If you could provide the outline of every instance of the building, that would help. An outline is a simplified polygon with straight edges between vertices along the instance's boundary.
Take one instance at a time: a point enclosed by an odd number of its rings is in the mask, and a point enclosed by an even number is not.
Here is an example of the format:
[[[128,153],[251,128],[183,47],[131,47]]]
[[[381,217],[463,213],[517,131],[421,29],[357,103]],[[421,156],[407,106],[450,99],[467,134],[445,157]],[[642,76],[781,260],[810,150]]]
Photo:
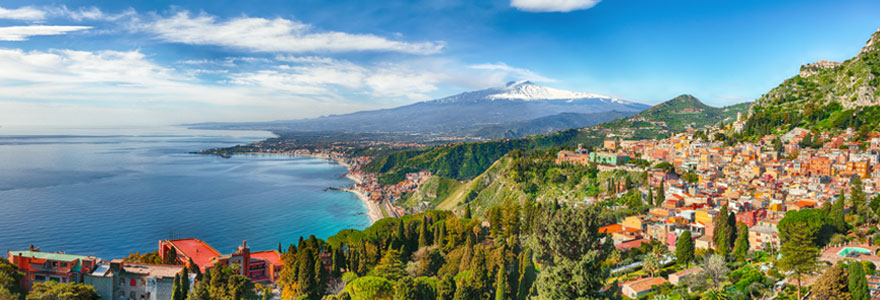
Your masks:
[[[619,142],[617,140],[613,139],[608,139],[603,141],[603,148],[610,150],[614,150],[615,149],[619,146]]]
[[[216,262],[228,266],[238,266],[238,269],[232,270],[237,274],[245,275],[253,281],[259,283],[273,282],[278,279],[283,264],[280,253],[273,250],[269,251],[251,252],[245,241],[231,254],[223,255],[206,243],[197,239],[181,239],[177,240],[167,240],[159,242],[159,253],[162,258],[171,253],[172,248],[177,255],[177,261],[182,265],[187,265],[190,261],[199,267],[203,273],[212,268]]]
[[[198,239],[179,239],[177,240],[167,240],[159,241],[158,251],[161,258],[165,261],[165,256],[171,253],[171,249],[174,249],[177,256],[177,262],[182,265],[188,265],[190,261],[198,266],[203,274],[213,266],[213,259],[221,255],[219,252],[206,243]]]
[[[703,271],[703,269],[699,267],[688,269],[673,273],[668,276],[668,280],[671,284],[676,285],[680,285],[681,281],[686,279]]]
[[[589,154],[587,150],[583,148],[582,144],[579,144],[577,149],[574,151],[569,151],[563,150],[558,152],[556,162],[558,164],[566,162],[578,164],[585,164],[589,163]]]
[[[621,165],[627,162],[630,158],[629,156],[613,154],[614,153],[590,152],[589,155],[589,161],[595,163],[599,164],[614,165]]]
[[[621,289],[622,293],[627,297],[634,299],[636,299],[652,291],[654,287],[668,282],[661,277],[652,277],[650,278],[638,279],[633,281],[622,284]]]
[[[8,251],[7,258],[10,263],[17,266],[21,272],[25,275],[20,283],[22,290],[30,290],[33,284],[39,282],[45,282],[50,280],[63,283],[82,283],[83,276],[93,271],[99,261],[98,258],[90,256],[74,255],[62,253],[40,252],[32,247],[30,250],[16,251]]]
[[[257,252],[250,252],[245,240],[236,251],[229,255],[220,256],[216,259],[219,263],[230,266],[238,266],[238,269],[232,270],[237,274],[242,274],[246,276],[256,283],[262,283],[273,282],[278,279],[283,263],[280,252],[274,250]]]
[[[132,300],[138,299],[159,300],[171,299],[175,276],[181,273],[184,267],[180,265],[158,265],[131,263],[120,260],[114,260],[108,263],[102,263],[91,273],[85,276],[83,282],[94,287],[102,299],[109,299]],[[190,282],[194,282],[195,274],[191,274]]]

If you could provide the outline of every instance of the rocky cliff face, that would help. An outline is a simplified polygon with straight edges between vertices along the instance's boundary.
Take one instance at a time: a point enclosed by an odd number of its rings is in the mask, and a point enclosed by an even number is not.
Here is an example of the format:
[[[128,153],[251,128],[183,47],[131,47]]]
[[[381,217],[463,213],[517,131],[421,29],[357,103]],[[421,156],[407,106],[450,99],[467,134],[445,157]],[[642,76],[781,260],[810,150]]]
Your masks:
[[[752,108],[752,115],[757,111],[769,109],[791,110],[800,111],[808,104],[823,106],[836,102],[846,109],[868,106],[880,105],[880,45],[880,29],[870,37],[857,56],[842,63],[833,62],[824,60],[802,66],[798,75],[787,80],[761,97]]]

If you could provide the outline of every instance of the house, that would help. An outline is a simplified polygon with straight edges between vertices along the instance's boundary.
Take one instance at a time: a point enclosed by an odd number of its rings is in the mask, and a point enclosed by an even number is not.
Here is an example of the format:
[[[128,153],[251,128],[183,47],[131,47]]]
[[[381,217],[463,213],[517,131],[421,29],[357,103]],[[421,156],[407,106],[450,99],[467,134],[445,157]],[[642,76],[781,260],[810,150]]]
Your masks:
[[[246,276],[256,283],[262,283],[273,282],[278,279],[282,265],[281,254],[275,250],[256,252],[251,252],[245,241],[231,254],[223,255],[206,243],[198,239],[160,240],[159,247],[159,253],[163,260],[171,253],[176,253],[178,264],[187,265],[191,262],[199,267],[203,273],[212,268],[215,263],[238,267],[232,272]]]
[[[703,269],[699,267],[694,267],[696,268],[692,268],[673,273],[668,276],[668,280],[671,284],[675,285],[679,285],[681,282],[683,280],[699,273],[703,271]]]
[[[45,282],[50,280],[62,283],[82,283],[83,276],[89,273],[96,268],[99,259],[91,256],[75,255],[61,253],[41,252],[31,246],[30,250],[14,251],[8,251],[7,256],[7,260],[25,274],[20,283],[20,287],[24,290],[30,290],[33,284],[39,282]]]
[[[651,278],[638,279],[633,281],[627,282],[622,284],[621,290],[624,295],[629,298],[636,299],[639,297],[651,292],[655,286],[661,285],[667,282],[667,280],[661,277],[649,277]]]
[[[181,273],[185,266],[179,265],[158,265],[124,262],[120,260],[114,260],[108,263],[102,263],[91,273],[85,276],[83,283],[94,287],[102,299],[119,299],[132,300],[136,299],[163,300],[171,298],[175,276]],[[190,274],[190,282],[194,281],[196,274]]]

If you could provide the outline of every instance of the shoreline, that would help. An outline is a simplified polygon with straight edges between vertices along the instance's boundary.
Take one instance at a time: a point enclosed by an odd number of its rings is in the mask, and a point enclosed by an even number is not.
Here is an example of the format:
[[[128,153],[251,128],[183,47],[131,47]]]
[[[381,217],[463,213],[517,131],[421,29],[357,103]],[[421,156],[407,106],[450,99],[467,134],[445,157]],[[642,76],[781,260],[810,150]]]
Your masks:
[[[282,153],[250,152],[241,152],[239,153],[233,153],[233,155],[237,154],[254,155],[276,155],[292,157],[306,157],[326,159],[327,160],[332,161],[346,168],[347,171],[345,177],[353,181],[357,184],[362,184],[362,179],[352,174],[351,165],[340,160],[325,155],[315,154],[304,154]],[[369,198],[362,192],[350,187],[347,187],[340,190],[342,191],[354,194],[364,205],[367,210],[366,214],[369,220],[371,225],[384,217],[383,211],[379,204],[369,200]]]

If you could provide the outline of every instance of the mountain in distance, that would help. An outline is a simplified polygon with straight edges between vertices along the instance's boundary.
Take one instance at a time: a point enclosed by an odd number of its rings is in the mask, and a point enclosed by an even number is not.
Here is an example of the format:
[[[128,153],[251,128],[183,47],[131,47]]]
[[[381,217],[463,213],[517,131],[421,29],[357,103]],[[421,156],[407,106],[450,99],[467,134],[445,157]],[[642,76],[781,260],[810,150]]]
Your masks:
[[[688,94],[684,94],[654,106],[631,117],[615,120],[599,126],[608,129],[626,129],[625,132],[618,132],[621,136],[639,139],[665,137],[672,133],[680,132],[690,128],[701,129],[722,123],[730,123],[736,121],[739,115],[747,115],[751,102],[746,102],[719,108],[710,106],[703,103],[697,98]]]
[[[281,132],[317,132],[391,133],[414,134],[430,136],[449,136],[487,138],[514,138],[536,133],[547,133],[569,128],[588,126],[635,114],[650,107],[643,104],[595,94],[567,91],[538,85],[528,81],[509,82],[503,87],[467,92],[443,98],[394,108],[366,111],[308,119],[254,123],[210,123],[189,125],[198,128],[231,129],[260,129]]]
[[[746,136],[758,136],[786,131],[796,127],[815,128],[822,130],[833,129],[858,128],[866,124],[869,129],[877,129],[877,121],[880,117],[880,29],[869,38],[856,56],[841,63],[823,60],[801,66],[799,73],[783,82],[758,99],[751,109],[745,130]]]

